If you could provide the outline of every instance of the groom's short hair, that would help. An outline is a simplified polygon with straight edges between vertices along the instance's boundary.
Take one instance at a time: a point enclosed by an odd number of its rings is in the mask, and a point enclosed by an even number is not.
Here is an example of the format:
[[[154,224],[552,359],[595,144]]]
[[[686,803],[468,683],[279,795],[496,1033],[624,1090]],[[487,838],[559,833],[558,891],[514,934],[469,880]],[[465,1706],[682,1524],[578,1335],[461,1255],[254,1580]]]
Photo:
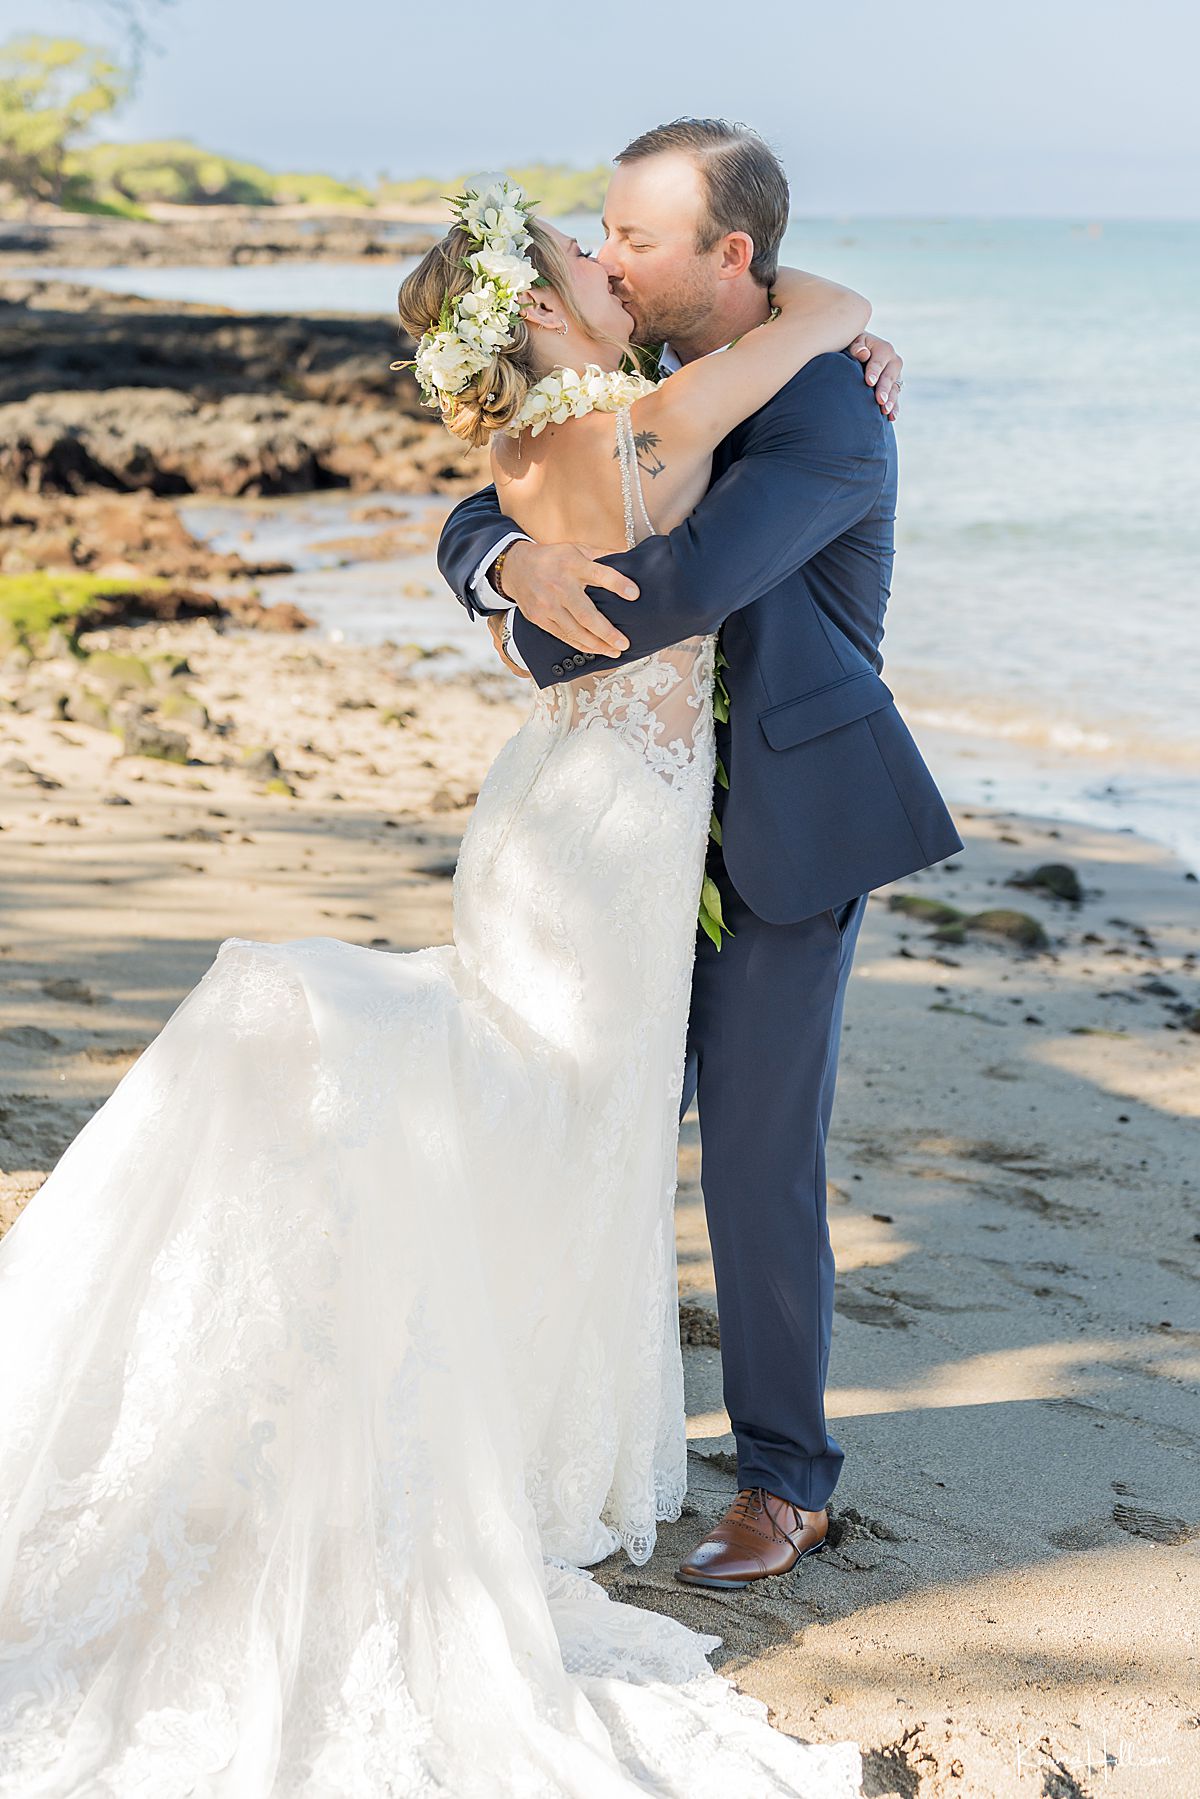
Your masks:
[[[723,120],[684,117],[641,134],[614,158],[620,164],[670,151],[683,151],[693,157],[703,177],[706,202],[698,249],[708,251],[728,232],[745,232],[752,239],[755,253],[750,265],[751,275],[766,288],[777,277],[780,246],[789,220],[790,195],[786,176],[778,157],[756,132],[744,125]]]

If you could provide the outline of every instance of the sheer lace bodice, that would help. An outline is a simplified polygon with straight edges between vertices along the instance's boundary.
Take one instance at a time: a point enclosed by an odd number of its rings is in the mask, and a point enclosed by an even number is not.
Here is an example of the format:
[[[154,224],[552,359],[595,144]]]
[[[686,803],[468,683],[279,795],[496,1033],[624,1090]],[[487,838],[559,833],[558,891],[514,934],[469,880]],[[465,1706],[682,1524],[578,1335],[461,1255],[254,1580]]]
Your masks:
[[[0,1795],[24,1799],[634,1799],[763,1799],[770,1794],[842,1799],[858,1791],[858,1751],[797,1746],[707,1668],[708,1638],[653,1612],[610,1602],[584,1569],[619,1547],[640,1564],[685,1496],[685,1441],[672,1208],[684,1041],[712,776],[711,637],[541,692],[484,780],[454,874],[454,942],[400,955],[316,937],[276,945],[232,938],[61,1160],[0,1247]]]
[[[548,718],[564,735],[577,730],[606,729],[624,740],[644,764],[678,789],[690,782],[711,788],[713,763],[711,703],[713,659],[716,633],[694,637],[617,668],[604,668],[541,691],[535,703],[535,714]],[[616,453],[620,468],[626,544],[629,549],[654,532],[645,499],[629,405],[615,414]]]

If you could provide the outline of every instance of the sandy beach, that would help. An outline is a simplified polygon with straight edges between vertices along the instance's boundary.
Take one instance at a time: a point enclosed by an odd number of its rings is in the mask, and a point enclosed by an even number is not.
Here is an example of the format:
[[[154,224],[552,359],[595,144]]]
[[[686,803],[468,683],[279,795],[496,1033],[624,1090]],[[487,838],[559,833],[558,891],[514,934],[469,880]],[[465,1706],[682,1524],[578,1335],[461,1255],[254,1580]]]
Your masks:
[[[1133,1794],[1164,1799],[1200,1790],[1200,1252],[1199,891],[1180,863],[1142,838],[976,808],[956,809],[967,848],[953,861],[872,896],[851,983],[832,1156],[831,1224],[840,1277],[827,1409],[847,1461],[832,1507],[831,1549],[756,1592],[705,1596],[673,1582],[676,1559],[719,1514],[735,1488],[701,1193],[698,1120],[682,1131],[677,1229],[693,1472],[687,1510],[642,1571],[614,1558],[598,1572],[608,1586],[724,1636],[718,1664],[799,1737],[861,1744],[867,1795]],[[118,732],[74,716],[80,669],[66,651],[32,663],[12,652],[0,671],[0,1202],[7,1225],[229,936],[277,939],[326,933],[395,952],[449,940],[455,852],[485,768],[528,711],[528,691],[502,671],[435,682],[411,647],[372,648],[198,620],[90,632],[92,680],[106,668],[111,713],[174,735],[173,759],[125,752]],[[1045,943],[1032,949],[969,922],[999,908],[1033,919]],[[1081,899],[1008,883],[1050,863],[1075,871]]]

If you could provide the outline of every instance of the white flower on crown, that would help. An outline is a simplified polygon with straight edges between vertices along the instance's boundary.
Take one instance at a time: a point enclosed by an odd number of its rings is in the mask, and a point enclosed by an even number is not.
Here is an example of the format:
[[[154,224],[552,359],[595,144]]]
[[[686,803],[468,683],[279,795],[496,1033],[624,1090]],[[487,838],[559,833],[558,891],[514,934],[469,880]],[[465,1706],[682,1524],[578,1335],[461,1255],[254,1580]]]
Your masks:
[[[538,272],[534,265],[525,259],[501,250],[485,249],[470,257],[469,266],[476,275],[514,294],[518,294],[529,289],[537,278]]]
[[[520,186],[499,174],[478,176],[472,184],[464,184],[463,196],[453,205],[458,220],[476,241],[501,251],[522,250],[531,242],[527,227],[528,204]]]
[[[487,364],[491,354],[483,354],[454,331],[441,331],[426,335],[421,341],[414,364],[417,377],[427,396],[426,404],[438,404],[437,395],[443,394],[449,396],[460,393]]]

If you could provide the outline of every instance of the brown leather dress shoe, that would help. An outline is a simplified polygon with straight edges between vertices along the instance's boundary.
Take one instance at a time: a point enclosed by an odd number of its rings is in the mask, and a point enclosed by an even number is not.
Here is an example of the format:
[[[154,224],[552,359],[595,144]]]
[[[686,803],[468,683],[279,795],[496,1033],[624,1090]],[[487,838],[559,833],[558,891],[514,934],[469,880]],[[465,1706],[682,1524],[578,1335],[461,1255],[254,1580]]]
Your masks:
[[[823,1549],[828,1529],[828,1510],[806,1511],[758,1487],[740,1490],[736,1499],[712,1531],[697,1546],[676,1571],[676,1579],[687,1584],[720,1588],[741,1588],[756,1580],[790,1571],[801,1558]]]

